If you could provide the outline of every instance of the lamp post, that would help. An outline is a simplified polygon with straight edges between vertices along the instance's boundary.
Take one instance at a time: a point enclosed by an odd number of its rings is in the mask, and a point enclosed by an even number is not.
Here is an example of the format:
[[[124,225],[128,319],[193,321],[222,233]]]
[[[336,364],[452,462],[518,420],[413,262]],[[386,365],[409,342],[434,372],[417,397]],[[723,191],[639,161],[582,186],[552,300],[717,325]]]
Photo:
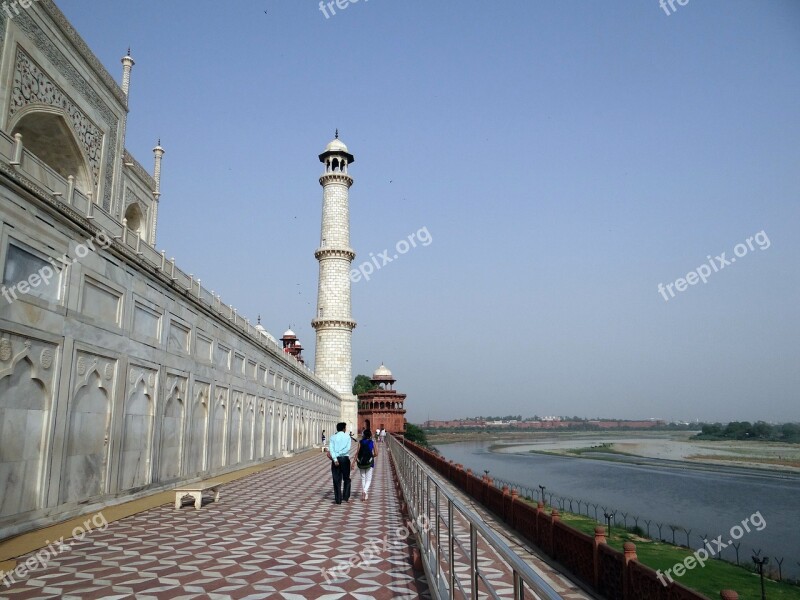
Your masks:
[[[752,560],[760,577],[761,589],[761,596],[762,600],[766,600],[766,596],[764,584],[764,567],[769,561],[769,557],[766,556],[762,558],[759,557],[760,551],[752,556]]]
[[[546,486],[541,485],[537,486],[540,488],[541,492],[541,499],[543,504],[546,505],[545,494],[545,492]]]
[[[607,524],[608,536],[610,539],[611,531],[611,522],[612,516],[609,512],[604,512],[604,516],[606,520]]]

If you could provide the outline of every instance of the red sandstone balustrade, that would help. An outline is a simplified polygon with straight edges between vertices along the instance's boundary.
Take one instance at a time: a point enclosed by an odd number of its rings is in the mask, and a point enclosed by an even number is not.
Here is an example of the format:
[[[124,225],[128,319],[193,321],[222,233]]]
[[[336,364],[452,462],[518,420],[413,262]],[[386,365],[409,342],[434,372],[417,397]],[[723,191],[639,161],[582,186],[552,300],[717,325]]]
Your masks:
[[[564,566],[572,573],[590,586],[595,586],[595,540],[590,536],[572,528],[559,520],[554,523],[553,530],[553,558]]]
[[[537,508],[523,501],[516,501],[514,507],[513,528],[521,534],[526,539],[532,543],[536,543]]]
[[[606,534],[605,527],[601,526],[596,526],[594,531],[593,556],[594,570],[593,585],[596,590],[599,586],[599,546],[606,544]]]
[[[509,511],[508,523],[515,529],[517,529],[516,522],[516,516],[517,508],[519,504],[519,493],[517,489],[512,489],[510,494]]]
[[[676,582],[670,583],[664,579],[663,575],[659,578],[658,573],[652,569],[636,561],[631,561],[626,566],[626,580],[628,584],[628,598],[633,599],[646,598],[652,600],[705,600],[706,597]],[[662,581],[666,581],[666,587]]]
[[[623,561],[624,565],[623,586],[623,594],[625,598],[632,598],[631,591],[631,576],[630,572],[631,568],[631,563],[635,563],[637,560],[636,547],[634,543],[630,542],[625,542],[623,545]]]
[[[492,512],[498,515],[503,515],[503,498],[502,491],[495,487],[490,485],[491,486],[487,486],[487,498],[486,507]]]
[[[605,544],[599,546],[598,553],[599,563],[598,567],[599,571],[598,592],[607,598],[624,598],[624,574],[625,570],[624,555]]]
[[[480,501],[483,493],[483,489],[482,487],[484,482],[472,473],[469,480],[470,482],[469,495],[473,498]]]
[[[552,556],[552,517],[543,510],[537,510],[537,526],[536,545],[549,555]]]

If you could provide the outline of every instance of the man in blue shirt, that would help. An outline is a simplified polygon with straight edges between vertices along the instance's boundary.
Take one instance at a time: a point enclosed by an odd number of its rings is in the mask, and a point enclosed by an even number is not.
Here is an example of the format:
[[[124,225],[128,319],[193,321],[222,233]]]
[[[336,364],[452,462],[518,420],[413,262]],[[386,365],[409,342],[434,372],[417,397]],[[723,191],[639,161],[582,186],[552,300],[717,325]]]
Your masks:
[[[331,468],[334,488],[334,499],[336,504],[349,501],[351,490],[351,480],[350,476],[351,466],[349,453],[351,445],[351,439],[346,432],[346,423],[341,422],[337,424],[337,433],[330,438],[328,456],[332,462]]]

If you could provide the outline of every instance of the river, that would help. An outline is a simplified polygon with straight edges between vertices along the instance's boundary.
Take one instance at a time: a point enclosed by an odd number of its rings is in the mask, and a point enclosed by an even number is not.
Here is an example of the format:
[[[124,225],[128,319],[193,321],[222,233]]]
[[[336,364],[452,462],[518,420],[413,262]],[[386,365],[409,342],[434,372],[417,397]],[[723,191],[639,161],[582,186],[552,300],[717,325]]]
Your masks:
[[[760,532],[751,524],[738,541],[740,562],[750,564],[753,548],[770,557],[770,565],[783,558],[783,577],[800,577],[800,477],[792,474],[714,469],[697,470],[678,466],[673,463],[661,467],[654,461],[644,466],[592,459],[563,457],[530,453],[492,453],[488,451],[491,441],[444,444],[436,447],[445,457],[472,469],[479,475],[489,469],[490,476],[534,487],[544,484],[547,493],[586,500],[618,511],[616,523],[622,524],[621,512],[628,512],[628,526],[634,525],[632,515],[640,516],[639,526],[646,530],[644,519],[651,519],[650,534],[657,538],[656,522],[663,524],[663,538],[672,540],[672,531],[668,525],[678,525],[689,530],[692,548],[700,548],[702,535],[708,534],[710,541],[721,534],[723,544],[731,540],[731,529],[759,512],[764,522],[756,516],[750,521],[761,526]],[[735,549],[730,546],[721,550],[722,556],[731,561],[735,561]],[[675,542],[686,545],[686,533],[677,530]],[[598,507],[598,515],[602,521],[602,509]]]

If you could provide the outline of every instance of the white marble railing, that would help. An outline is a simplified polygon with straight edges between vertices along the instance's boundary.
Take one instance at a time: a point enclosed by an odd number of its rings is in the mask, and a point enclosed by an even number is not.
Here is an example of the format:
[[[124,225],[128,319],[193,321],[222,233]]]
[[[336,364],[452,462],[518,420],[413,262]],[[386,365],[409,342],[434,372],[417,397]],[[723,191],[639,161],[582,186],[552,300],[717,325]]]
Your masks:
[[[233,306],[225,303],[219,295],[201,286],[201,279],[180,269],[172,257],[168,258],[165,250],[160,251],[146,242],[135,232],[128,229],[125,220],[121,223],[85,194],[76,188],[73,182],[64,178],[24,147],[24,140],[18,133],[15,139],[0,130],[0,157],[20,174],[48,192],[53,198],[70,207],[100,228],[116,241],[135,253],[140,259],[171,280],[173,286],[183,291],[197,302],[209,308],[254,342],[278,355],[288,365],[313,375],[313,370],[283,350],[280,344],[258,331],[250,320],[239,314]],[[333,395],[339,395],[331,388],[325,386]]]

